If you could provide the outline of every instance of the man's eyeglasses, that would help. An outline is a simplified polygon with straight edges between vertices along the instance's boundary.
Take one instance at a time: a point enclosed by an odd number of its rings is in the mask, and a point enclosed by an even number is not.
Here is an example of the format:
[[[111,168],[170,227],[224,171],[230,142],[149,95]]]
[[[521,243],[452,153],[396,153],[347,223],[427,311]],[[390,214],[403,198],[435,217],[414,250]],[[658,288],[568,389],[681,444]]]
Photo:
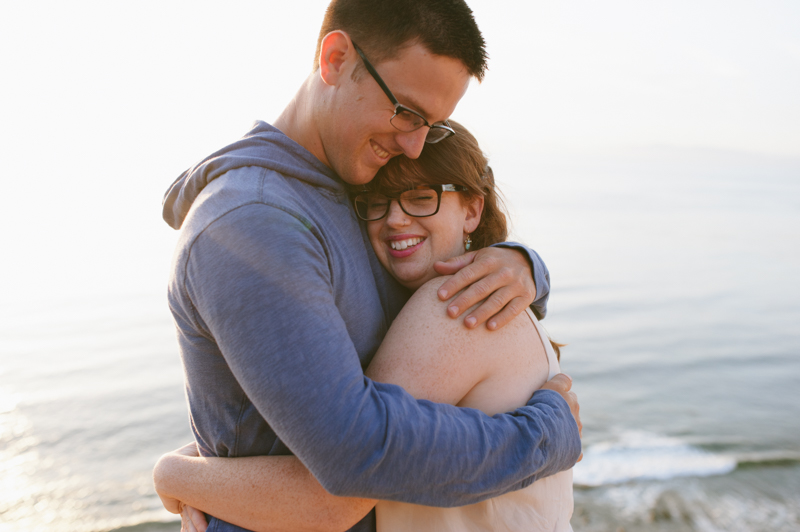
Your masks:
[[[425,118],[419,113],[399,103],[375,69],[367,59],[361,49],[353,41],[353,45],[363,62],[367,70],[378,84],[394,106],[395,110],[394,114],[390,119],[390,123],[397,129],[404,132],[412,132],[417,130],[424,126],[429,128],[425,141],[427,143],[436,143],[455,134],[455,131],[451,128],[446,120],[441,123],[429,124]]]
[[[359,218],[366,221],[378,221],[387,215],[392,200],[397,200],[402,210],[408,215],[414,217],[429,217],[438,213],[441,201],[442,191],[464,192],[469,189],[461,185],[445,184],[436,184],[434,185],[421,185],[392,197],[376,192],[363,192],[355,196],[354,201],[355,210]]]

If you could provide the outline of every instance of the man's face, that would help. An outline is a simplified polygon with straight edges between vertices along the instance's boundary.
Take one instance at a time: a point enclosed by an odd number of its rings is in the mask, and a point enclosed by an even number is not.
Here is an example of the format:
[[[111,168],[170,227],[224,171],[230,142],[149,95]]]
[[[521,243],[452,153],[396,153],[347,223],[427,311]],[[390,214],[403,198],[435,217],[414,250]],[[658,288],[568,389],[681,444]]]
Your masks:
[[[402,154],[414,159],[419,156],[429,129],[424,126],[414,132],[402,132],[391,126],[390,119],[394,113],[394,106],[374,79],[364,70],[359,81],[355,83],[348,74],[334,93],[335,102],[326,124],[322,127],[324,151],[330,165],[342,179],[351,184],[364,184],[373,179],[378,170],[393,157]],[[422,45],[414,45],[403,50],[397,57],[373,66],[400,103],[420,113],[431,124],[445,120],[449,117],[468,88],[470,76],[461,62],[455,59],[431,54]]]

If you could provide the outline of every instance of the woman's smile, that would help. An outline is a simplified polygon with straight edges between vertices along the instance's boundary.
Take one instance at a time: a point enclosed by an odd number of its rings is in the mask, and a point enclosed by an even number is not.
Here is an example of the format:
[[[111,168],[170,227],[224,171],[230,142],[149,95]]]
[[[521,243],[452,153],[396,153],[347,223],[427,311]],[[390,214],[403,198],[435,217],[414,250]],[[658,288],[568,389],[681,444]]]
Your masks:
[[[392,235],[385,240],[386,244],[389,248],[390,255],[395,258],[402,258],[410,256],[419,249],[426,238],[418,235],[399,234],[401,235]]]

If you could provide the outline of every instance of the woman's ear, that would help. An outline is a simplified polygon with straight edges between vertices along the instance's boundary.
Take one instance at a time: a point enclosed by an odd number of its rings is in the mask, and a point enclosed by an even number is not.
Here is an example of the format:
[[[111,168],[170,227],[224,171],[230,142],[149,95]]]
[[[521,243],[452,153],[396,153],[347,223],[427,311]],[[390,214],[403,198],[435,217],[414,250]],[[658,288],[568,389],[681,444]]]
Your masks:
[[[476,195],[468,200],[467,207],[466,218],[464,224],[464,233],[471,233],[475,231],[480,222],[484,204],[484,196]]]
[[[323,82],[328,85],[336,85],[341,78],[348,64],[348,57],[352,59],[356,53],[347,34],[340,30],[337,30],[327,34],[323,39],[320,48],[319,66],[320,68],[320,76]]]

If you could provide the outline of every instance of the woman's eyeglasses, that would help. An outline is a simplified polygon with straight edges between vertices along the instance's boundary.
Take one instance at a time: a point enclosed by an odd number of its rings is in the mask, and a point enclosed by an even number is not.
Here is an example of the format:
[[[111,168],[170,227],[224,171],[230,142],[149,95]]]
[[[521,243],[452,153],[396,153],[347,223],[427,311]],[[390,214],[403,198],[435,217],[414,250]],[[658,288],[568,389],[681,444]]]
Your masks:
[[[414,217],[427,217],[435,215],[439,210],[442,192],[446,191],[461,192],[468,191],[466,187],[459,185],[448,184],[422,185],[403,192],[396,196],[389,196],[376,192],[362,192],[355,196],[353,201],[356,213],[360,219],[367,221],[378,221],[387,215],[392,200],[397,200],[400,207],[407,215]]]

